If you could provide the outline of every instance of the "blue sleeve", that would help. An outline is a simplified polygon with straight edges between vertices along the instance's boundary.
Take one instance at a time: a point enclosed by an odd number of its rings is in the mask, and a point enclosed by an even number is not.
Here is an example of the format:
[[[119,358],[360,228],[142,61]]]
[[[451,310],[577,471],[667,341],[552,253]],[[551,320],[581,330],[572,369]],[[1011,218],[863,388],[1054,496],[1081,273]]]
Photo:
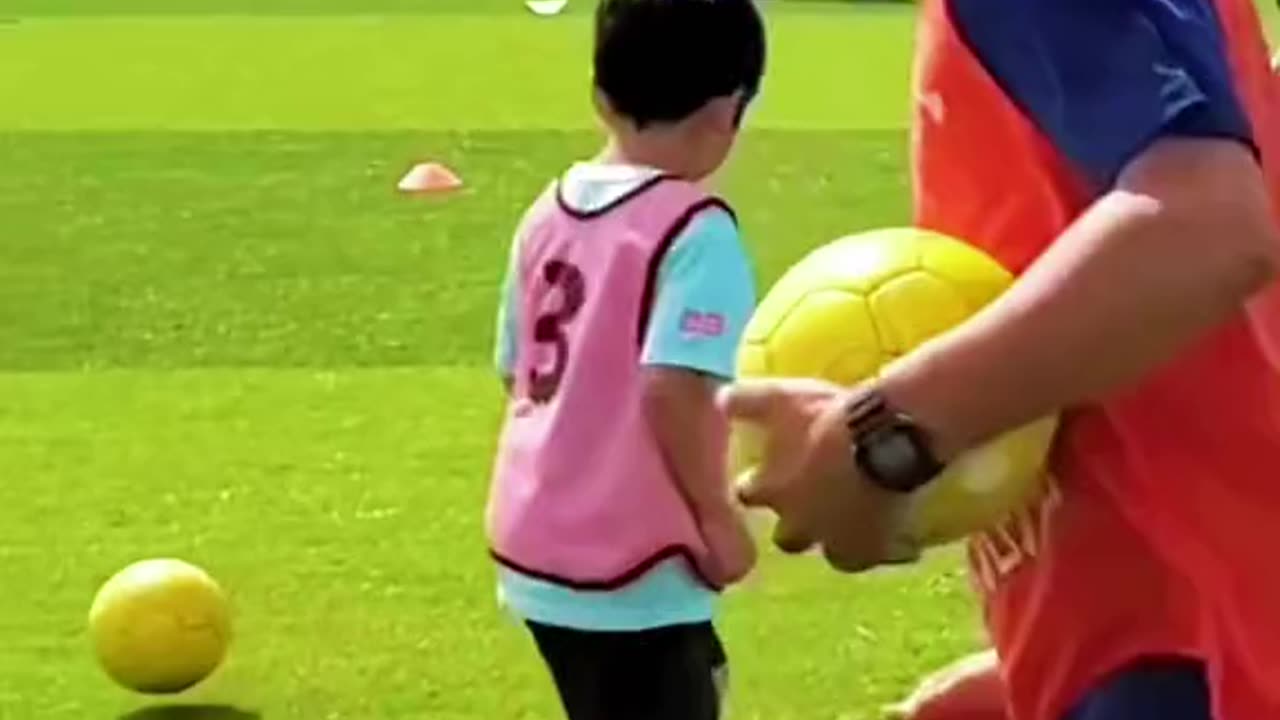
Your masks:
[[[1217,137],[1238,140],[1253,147],[1248,119],[1235,92],[1224,37],[1213,0],[950,0],[951,18],[962,39],[1009,97],[1084,175],[1101,188],[1109,188],[1124,167],[1154,141],[1165,136]]]
[[[743,248],[734,219],[722,208],[714,208],[703,212],[674,240],[659,268],[656,292],[642,355],[643,364],[681,367],[727,379],[734,378],[738,344],[755,305],[755,285],[751,266]]]
[[[517,238],[512,244],[501,287],[501,294],[497,314],[495,334],[494,361],[495,367],[501,377],[506,378],[514,374],[518,334],[518,312],[520,295],[518,265],[519,247]]]

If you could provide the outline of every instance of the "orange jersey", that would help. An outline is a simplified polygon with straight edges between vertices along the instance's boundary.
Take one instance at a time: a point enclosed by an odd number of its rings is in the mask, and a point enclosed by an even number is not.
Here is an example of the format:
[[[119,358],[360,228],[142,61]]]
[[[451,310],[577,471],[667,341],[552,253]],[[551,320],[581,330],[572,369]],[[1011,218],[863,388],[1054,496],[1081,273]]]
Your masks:
[[[1274,572],[1271,554],[1280,545],[1280,303],[1274,290],[1138,384],[1100,403],[1068,412],[1051,464],[1050,490],[1040,504],[970,543],[974,576],[985,597],[988,625],[1001,657],[1013,716],[1018,720],[1060,720],[1071,704],[1105,675],[1142,656],[1174,654],[1203,658],[1209,665],[1218,720],[1280,719],[1280,573]],[[918,225],[970,240],[1017,272],[1024,270],[1096,199],[1109,190],[1121,169],[1155,139],[1171,135],[1234,139],[1255,149],[1273,188],[1280,189],[1280,150],[1274,92],[1261,25],[1250,0],[924,0],[918,45],[913,167]]]

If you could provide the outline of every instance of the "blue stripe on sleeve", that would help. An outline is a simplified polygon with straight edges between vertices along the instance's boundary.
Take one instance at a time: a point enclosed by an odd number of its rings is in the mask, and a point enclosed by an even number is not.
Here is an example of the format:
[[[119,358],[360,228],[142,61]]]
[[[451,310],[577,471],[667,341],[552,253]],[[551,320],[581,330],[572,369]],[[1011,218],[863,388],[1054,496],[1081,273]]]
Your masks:
[[[1234,89],[1222,30],[1212,0],[949,0],[952,20],[972,51],[1010,98],[1084,175],[1100,188],[1108,188],[1123,168],[1155,140],[1165,136],[1224,137],[1252,144],[1250,124]]]

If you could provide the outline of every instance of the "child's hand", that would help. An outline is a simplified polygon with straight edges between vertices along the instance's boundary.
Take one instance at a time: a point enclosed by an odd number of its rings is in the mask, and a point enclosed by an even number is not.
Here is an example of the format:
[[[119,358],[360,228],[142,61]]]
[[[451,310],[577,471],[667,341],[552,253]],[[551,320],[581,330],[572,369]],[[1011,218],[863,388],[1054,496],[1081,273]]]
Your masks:
[[[757,548],[744,516],[737,510],[728,508],[724,511],[703,519],[700,529],[709,551],[709,567],[704,569],[710,580],[721,586],[727,586],[743,580],[755,566],[757,559]]]

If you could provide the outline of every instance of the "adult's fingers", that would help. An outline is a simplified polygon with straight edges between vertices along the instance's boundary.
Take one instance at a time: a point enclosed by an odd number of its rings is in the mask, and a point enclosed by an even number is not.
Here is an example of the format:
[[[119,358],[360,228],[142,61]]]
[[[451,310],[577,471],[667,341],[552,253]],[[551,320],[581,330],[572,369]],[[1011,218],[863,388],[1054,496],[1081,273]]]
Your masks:
[[[905,565],[917,563],[922,558],[922,552],[919,546],[913,540],[906,538],[899,538],[891,543],[883,562],[888,565]]]
[[[774,529],[773,542],[782,552],[790,554],[800,554],[808,551],[816,545],[815,533],[810,521],[806,518],[794,512],[780,514]]]
[[[759,472],[748,472],[740,479],[737,490],[740,501],[749,508],[769,508],[776,514],[777,520],[774,525],[773,542],[783,552],[794,554],[805,552],[816,543],[811,518],[807,517],[787,482],[778,476]]]
[[[905,538],[892,539],[880,546],[873,545],[861,546],[855,544],[834,542],[823,539],[822,551],[825,559],[832,568],[843,573],[858,573],[882,566],[915,564],[922,556],[919,547],[913,542]]]
[[[874,567],[877,563],[867,555],[860,552],[856,552],[824,541],[822,548],[822,554],[829,566],[838,572],[851,574],[865,571]]]
[[[717,401],[721,409],[731,420],[746,421],[759,424],[767,423],[776,412],[777,405],[782,399],[782,391],[778,382],[770,380],[750,380],[728,385],[720,389],[717,395]]]
[[[762,465],[754,469],[744,473],[739,478],[736,485],[737,497],[743,505],[753,508],[769,508],[776,511],[780,510],[786,486],[785,481],[776,470]]]
[[[764,424],[782,420],[782,413],[792,402],[829,397],[843,392],[840,386],[821,380],[806,378],[781,378],[744,380],[721,388],[717,394],[717,401],[723,412],[732,419]]]

